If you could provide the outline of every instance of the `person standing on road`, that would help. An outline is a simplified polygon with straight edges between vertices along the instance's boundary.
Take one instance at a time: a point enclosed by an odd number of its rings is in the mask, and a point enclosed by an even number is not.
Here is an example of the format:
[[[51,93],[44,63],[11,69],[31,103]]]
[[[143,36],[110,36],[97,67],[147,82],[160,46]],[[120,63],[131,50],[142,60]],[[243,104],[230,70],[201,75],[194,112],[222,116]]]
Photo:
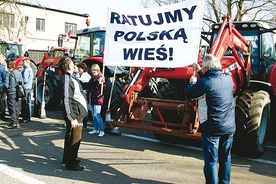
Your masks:
[[[99,85],[94,85],[90,88],[88,96],[88,101],[91,106],[92,110],[92,115],[93,117],[94,129],[91,131],[87,133],[91,134],[98,134],[99,137],[103,137],[105,134],[104,129],[104,125],[103,120],[101,116],[101,108],[103,104],[104,96],[104,95],[106,92],[106,85],[104,81],[104,77],[101,72],[98,64],[93,64],[91,67],[92,76],[90,82],[91,83],[97,84]]]
[[[33,87],[33,77],[34,77],[32,68],[30,66],[31,61],[28,59],[27,59],[23,61],[23,64],[24,70],[22,71],[23,87],[25,91],[25,95],[26,95],[21,101],[22,110],[21,112],[23,120],[23,123],[28,123],[26,122],[30,121],[32,114],[32,107],[31,102]]]
[[[234,86],[231,76],[229,74],[221,72],[221,64],[218,58],[211,55],[207,55],[203,59],[202,70],[204,77],[189,85],[187,87],[185,92],[186,96],[192,99],[200,97],[205,94],[207,109],[207,120],[201,123],[199,129],[202,133],[202,145],[204,157],[204,173],[207,184],[212,183],[230,183],[231,167],[231,152],[234,134],[236,129],[235,120],[235,106],[233,94]],[[219,162],[219,171],[217,168],[217,162]]]
[[[79,73],[79,78],[78,78],[80,81],[84,83],[89,82],[90,78],[91,80],[91,76],[87,71],[87,65],[83,62],[82,62],[78,64],[77,65]],[[84,116],[83,123],[83,128],[87,128],[88,117],[89,119],[88,114],[85,118]],[[88,104],[88,111],[92,111],[91,106],[92,105]],[[84,90],[85,95],[87,95],[87,90]]]
[[[87,103],[85,95],[83,91],[82,87],[79,82],[73,75],[74,67],[74,63],[70,57],[63,57],[59,62],[59,69],[62,71],[63,75],[60,82],[60,85],[62,93],[63,114],[66,125],[66,132],[65,136],[64,149],[63,162],[65,165],[67,170],[72,170],[79,171],[85,168],[79,164],[79,160],[76,159],[78,155],[78,151],[80,146],[82,134],[82,129],[81,124],[84,117],[88,115],[87,107]]]
[[[6,78],[6,73],[5,62],[5,58],[1,53],[0,56],[0,119],[1,119],[0,121],[5,121],[6,119],[5,110],[6,106],[5,101],[6,95],[4,87],[5,82]]]
[[[6,74],[6,78],[4,86],[5,86],[7,93],[7,98],[8,104],[9,114],[11,118],[11,121],[9,125],[4,126],[4,128],[11,129],[16,128],[20,128],[19,121],[19,111],[20,113],[19,106],[19,100],[20,99],[16,98],[16,87],[17,83],[23,83],[21,73],[17,70],[14,69],[14,63],[13,61],[9,61],[7,64],[8,71]]]

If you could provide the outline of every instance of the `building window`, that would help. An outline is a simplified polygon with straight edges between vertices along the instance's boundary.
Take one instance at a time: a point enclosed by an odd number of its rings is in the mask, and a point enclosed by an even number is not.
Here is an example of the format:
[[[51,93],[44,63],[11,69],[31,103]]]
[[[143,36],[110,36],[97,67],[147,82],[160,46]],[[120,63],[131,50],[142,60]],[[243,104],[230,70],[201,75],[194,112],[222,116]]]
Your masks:
[[[44,19],[36,18],[36,30],[39,31],[45,31],[45,20]]]
[[[65,23],[65,33],[66,35],[71,27],[72,32],[71,30],[71,35],[75,35],[77,32],[77,25],[75,24],[69,23]]]
[[[14,28],[14,14],[2,13],[1,14],[1,25],[7,27]]]

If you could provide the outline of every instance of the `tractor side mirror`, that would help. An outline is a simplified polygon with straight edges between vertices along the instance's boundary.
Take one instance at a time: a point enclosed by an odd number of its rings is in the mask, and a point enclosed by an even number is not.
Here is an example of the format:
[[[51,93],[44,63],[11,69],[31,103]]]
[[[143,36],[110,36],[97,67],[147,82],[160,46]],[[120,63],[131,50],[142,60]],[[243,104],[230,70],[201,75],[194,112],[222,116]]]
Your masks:
[[[6,46],[6,50],[11,50],[9,44],[6,44],[7,48]]]
[[[24,54],[24,57],[29,57],[29,54],[27,50]]]
[[[63,45],[63,35],[61,33],[58,37],[58,47],[62,47]]]

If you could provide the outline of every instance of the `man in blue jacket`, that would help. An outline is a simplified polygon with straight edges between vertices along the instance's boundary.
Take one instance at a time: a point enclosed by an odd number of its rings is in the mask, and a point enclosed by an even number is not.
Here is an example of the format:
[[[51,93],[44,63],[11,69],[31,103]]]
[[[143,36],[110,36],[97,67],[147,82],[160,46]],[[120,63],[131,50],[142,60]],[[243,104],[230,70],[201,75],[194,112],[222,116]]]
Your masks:
[[[200,130],[202,133],[202,146],[204,157],[204,172],[206,183],[230,183],[231,167],[231,151],[233,140],[233,135],[236,129],[235,120],[235,106],[233,94],[234,86],[231,76],[229,74],[221,72],[221,64],[218,58],[211,55],[206,55],[203,60],[202,67],[203,77],[196,81],[192,75],[190,83],[187,87],[186,92],[186,96],[192,99],[205,95],[207,112],[207,120],[200,122],[199,132]],[[217,168],[217,164],[219,161],[219,171]]]
[[[27,59],[23,61],[23,64],[24,70],[22,71],[23,87],[25,91],[25,95],[27,95],[23,98],[22,99],[22,111],[23,123],[29,122],[32,115],[32,109],[31,102],[33,87],[33,78],[34,76],[32,68],[30,67],[31,61],[28,59]]]

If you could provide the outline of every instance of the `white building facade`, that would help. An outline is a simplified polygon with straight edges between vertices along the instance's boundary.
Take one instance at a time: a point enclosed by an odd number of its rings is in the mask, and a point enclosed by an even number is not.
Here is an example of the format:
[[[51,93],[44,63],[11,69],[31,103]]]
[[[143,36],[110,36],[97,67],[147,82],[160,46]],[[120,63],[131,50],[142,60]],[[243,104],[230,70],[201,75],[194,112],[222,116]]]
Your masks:
[[[63,46],[73,48],[75,40],[68,39],[66,36],[70,29],[72,35],[76,33],[78,29],[82,29],[87,27],[86,21],[90,19],[88,14],[80,14],[71,12],[48,8],[40,6],[27,3],[18,2],[15,6],[10,6],[2,7],[1,14],[1,22],[0,39],[7,41],[17,41],[23,43],[23,51],[28,51],[31,57],[37,62],[41,61],[43,57],[43,53],[52,47],[58,47],[58,37],[63,34]]]

